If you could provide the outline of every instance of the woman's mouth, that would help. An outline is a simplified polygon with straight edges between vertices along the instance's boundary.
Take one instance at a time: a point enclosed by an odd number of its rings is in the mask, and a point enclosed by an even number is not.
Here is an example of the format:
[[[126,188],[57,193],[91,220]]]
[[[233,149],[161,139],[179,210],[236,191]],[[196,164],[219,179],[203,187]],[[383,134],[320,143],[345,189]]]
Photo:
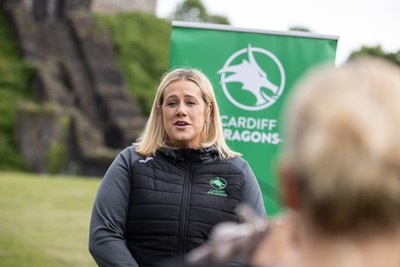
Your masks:
[[[190,124],[184,121],[178,121],[174,123],[174,126],[180,127],[184,127],[189,125]]]

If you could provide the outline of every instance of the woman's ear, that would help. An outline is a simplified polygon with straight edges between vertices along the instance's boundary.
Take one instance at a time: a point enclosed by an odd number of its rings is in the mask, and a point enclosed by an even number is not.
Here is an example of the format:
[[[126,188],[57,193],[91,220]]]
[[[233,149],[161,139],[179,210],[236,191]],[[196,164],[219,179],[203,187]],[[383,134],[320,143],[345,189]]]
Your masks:
[[[211,103],[210,102],[207,106],[206,111],[207,115],[210,116],[211,116],[213,107]]]
[[[298,212],[301,207],[301,193],[296,178],[292,169],[287,163],[284,163],[279,166],[279,177],[281,185],[283,200],[285,206],[294,210]]]
[[[209,120],[211,117],[212,111],[212,107],[213,109],[211,102],[210,104],[206,104],[206,121],[210,121]]]

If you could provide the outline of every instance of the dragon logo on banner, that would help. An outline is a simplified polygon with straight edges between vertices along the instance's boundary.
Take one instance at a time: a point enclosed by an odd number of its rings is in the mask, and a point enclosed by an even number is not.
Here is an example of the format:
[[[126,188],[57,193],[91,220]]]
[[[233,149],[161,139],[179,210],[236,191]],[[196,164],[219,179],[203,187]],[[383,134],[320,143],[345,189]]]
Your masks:
[[[231,103],[240,108],[245,110],[254,111],[261,110],[269,107],[275,103],[282,93],[285,83],[285,72],[281,63],[277,57],[269,51],[261,48],[253,47],[249,44],[247,48],[241,49],[230,56],[222,68],[218,72],[221,76],[221,85],[224,93]]]

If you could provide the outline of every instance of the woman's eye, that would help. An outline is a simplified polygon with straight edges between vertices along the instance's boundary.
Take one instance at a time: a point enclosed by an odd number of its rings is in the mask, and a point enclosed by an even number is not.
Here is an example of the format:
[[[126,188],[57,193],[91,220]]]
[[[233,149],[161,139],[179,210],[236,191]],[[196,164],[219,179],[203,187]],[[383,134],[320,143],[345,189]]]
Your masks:
[[[196,105],[196,102],[192,101],[187,101],[187,104],[190,105]]]
[[[174,106],[178,103],[174,102],[167,102],[166,105],[169,106]]]

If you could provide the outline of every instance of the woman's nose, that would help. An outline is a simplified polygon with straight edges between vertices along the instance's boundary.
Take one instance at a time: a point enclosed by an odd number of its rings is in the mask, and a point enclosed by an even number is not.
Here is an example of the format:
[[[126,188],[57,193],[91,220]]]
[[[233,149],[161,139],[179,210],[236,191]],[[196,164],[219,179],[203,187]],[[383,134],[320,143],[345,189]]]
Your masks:
[[[187,114],[186,111],[186,109],[184,105],[183,104],[179,104],[177,107],[176,115],[179,116],[183,116]]]

